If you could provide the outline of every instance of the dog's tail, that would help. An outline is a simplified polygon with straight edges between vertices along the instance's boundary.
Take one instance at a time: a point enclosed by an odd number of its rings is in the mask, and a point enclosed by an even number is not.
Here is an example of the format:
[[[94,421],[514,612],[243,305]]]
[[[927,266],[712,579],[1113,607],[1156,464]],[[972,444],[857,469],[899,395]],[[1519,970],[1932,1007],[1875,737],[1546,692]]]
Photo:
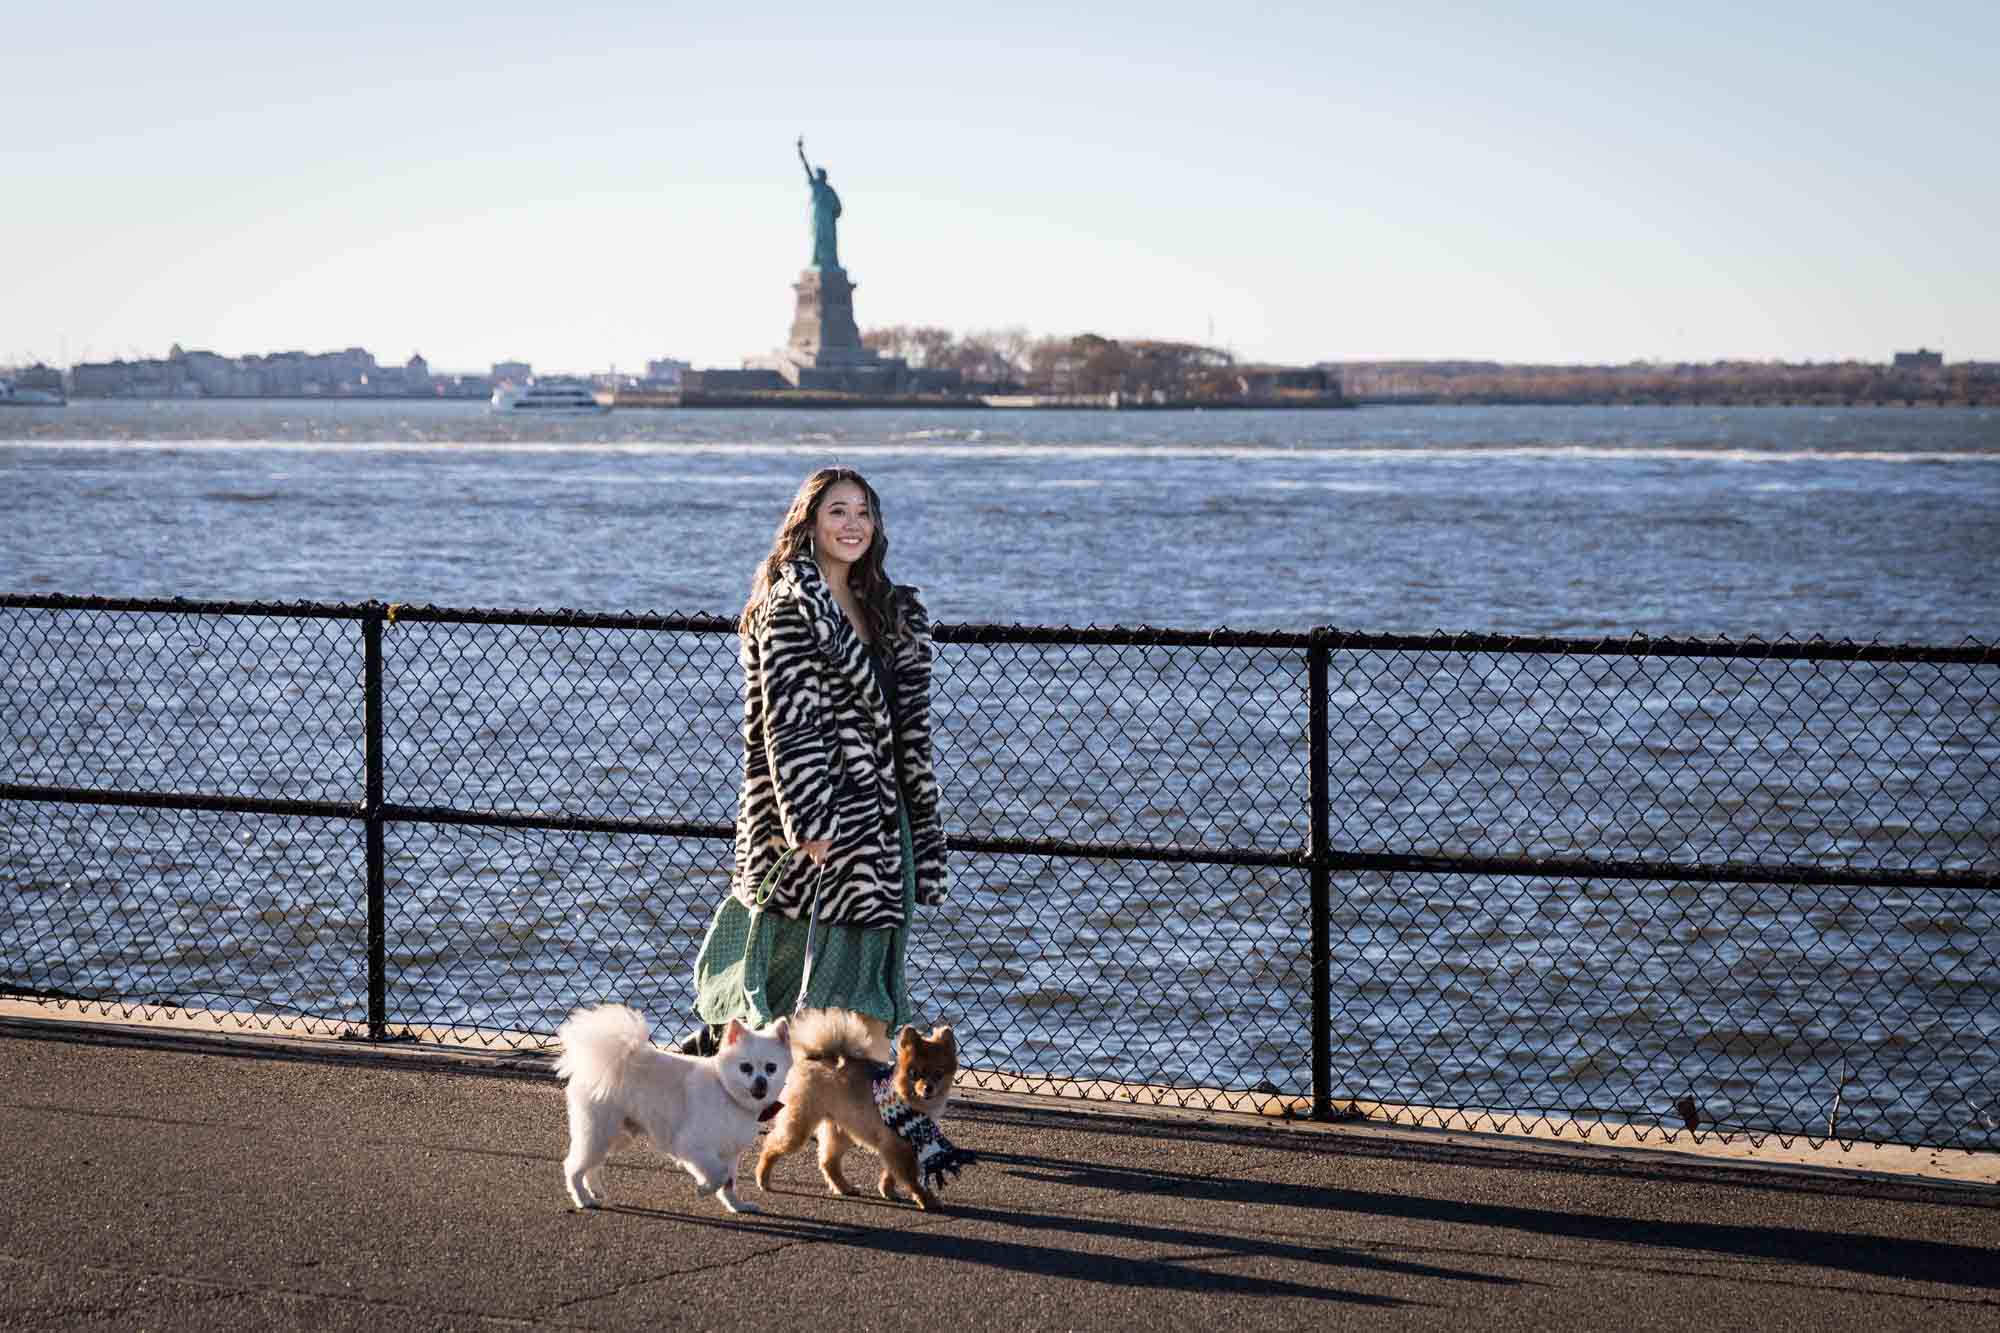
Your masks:
[[[870,1051],[869,1031],[860,1015],[846,1009],[826,1008],[805,1011],[794,1017],[790,1027],[790,1038],[795,1058],[829,1063],[837,1068],[850,1061],[875,1063]]]
[[[651,1048],[649,1022],[641,1013],[625,1005],[610,1004],[576,1011],[561,1025],[558,1035],[563,1050],[555,1068],[558,1078],[585,1092],[594,1101],[613,1096],[621,1084],[632,1055]]]

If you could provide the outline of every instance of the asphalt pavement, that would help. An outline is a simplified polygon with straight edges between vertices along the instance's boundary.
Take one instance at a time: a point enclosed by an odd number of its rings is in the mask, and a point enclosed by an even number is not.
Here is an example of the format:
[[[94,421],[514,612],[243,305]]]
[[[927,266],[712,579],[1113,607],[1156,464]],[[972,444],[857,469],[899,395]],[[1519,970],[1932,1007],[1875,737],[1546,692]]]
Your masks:
[[[1098,1109],[988,1093],[961,1096],[945,1124],[981,1161],[944,1190],[945,1212],[824,1194],[808,1152],[786,1159],[771,1194],[743,1185],[764,1216],[730,1217],[674,1166],[642,1150],[613,1156],[607,1210],[574,1212],[562,1189],[562,1091],[534,1061],[433,1060],[334,1043],[162,1040],[110,1026],[0,1019],[0,1328],[219,1329],[747,1328],[761,1330],[1439,1327],[1459,1330],[1653,1328],[2000,1328],[2000,1192],[1995,1187],[1366,1124],[1276,1125],[1249,1117]]]

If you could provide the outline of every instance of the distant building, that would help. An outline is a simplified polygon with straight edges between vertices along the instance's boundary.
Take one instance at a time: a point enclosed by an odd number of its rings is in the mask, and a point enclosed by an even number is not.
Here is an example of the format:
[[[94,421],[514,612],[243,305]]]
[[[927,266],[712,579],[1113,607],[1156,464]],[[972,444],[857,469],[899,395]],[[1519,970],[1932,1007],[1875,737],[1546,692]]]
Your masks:
[[[681,381],[683,391],[692,394],[718,394],[781,391],[793,387],[778,371],[766,368],[718,369],[693,370],[684,371]]]
[[[1898,352],[1894,354],[1892,366],[1893,370],[1920,373],[1941,371],[1943,367],[1943,353],[1921,348],[1913,352]]]
[[[1317,398],[1339,393],[1339,379],[1321,367],[1247,366],[1235,368],[1234,376],[1239,394],[1246,399],[1261,400]]]
[[[125,386],[127,362],[86,363],[75,364],[71,369],[72,394],[81,397],[106,397],[121,396]]]
[[[0,370],[0,378],[11,379],[16,389],[25,390],[36,390],[60,396],[66,394],[62,371],[37,361],[34,365]]]
[[[516,361],[505,361],[493,364],[490,377],[497,383],[504,381],[518,385],[527,383],[533,376],[531,363]]]
[[[187,350],[176,343],[164,359],[83,363],[70,368],[71,397],[184,398],[475,396],[485,397],[492,389],[482,377],[434,377],[425,358],[416,353],[402,366],[382,366],[363,348],[324,353],[292,351],[232,358],[201,350]]]
[[[219,397],[255,395],[263,391],[259,378],[247,369],[240,360],[201,350],[189,352],[175,344],[170,352],[167,364],[174,369],[172,392],[180,395]]]
[[[690,362],[671,358],[647,361],[645,375],[641,383],[644,388],[676,388],[680,386],[684,375],[692,368]]]
[[[440,396],[450,398],[488,398],[497,386],[490,377],[482,375],[457,375],[443,374],[433,378],[434,392]]]

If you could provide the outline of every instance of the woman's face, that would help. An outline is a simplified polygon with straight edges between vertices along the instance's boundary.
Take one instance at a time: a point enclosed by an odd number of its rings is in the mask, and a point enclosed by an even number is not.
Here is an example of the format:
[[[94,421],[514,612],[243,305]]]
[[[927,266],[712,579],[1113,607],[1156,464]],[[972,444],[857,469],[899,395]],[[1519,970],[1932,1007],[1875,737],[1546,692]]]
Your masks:
[[[838,481],[824,492],[815,518],[813,535],[815,552],[821,562],[851,565],[865,554],[872,544],[875,533],[875,517],[869,507],[866,494],[860,486],[850,481]]]

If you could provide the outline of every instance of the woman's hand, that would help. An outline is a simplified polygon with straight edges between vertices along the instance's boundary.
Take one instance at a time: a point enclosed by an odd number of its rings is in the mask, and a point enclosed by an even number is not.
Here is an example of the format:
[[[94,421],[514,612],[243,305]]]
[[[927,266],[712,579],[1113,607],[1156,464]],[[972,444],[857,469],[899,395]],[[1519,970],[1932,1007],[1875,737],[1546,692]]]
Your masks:
[[[831,840],[817,840],[798,843],[798,848],[816,864],[824,864],[826,858],[829,854],[832,846]]]

